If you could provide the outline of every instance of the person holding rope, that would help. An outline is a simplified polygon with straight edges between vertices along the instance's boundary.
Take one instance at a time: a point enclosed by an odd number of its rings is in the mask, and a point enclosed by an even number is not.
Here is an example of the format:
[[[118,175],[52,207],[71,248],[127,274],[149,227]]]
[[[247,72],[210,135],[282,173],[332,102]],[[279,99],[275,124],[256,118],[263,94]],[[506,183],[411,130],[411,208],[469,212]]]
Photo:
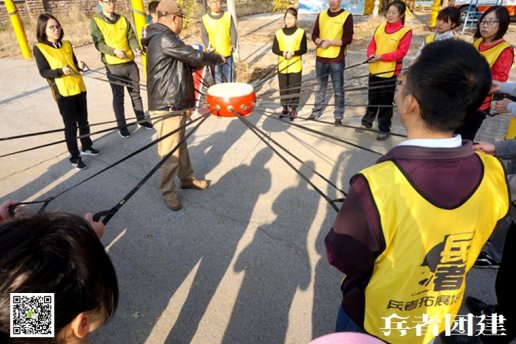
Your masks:
[[[135,54],[139,55],[141,52],[139,43],[128,19],[121,15],[115,13],[115,0],[100,0],[99,3],[102,8],[102,12],[94,15],[89,25],[90,31],[95,47],[101,54],[101,60],[105,65],[113,96],[113,108],[117,122],[119,135],[123,138],[130,138],[130,133],[128,130],[125,117],[124,102],[124,84],[127,89],[131,98],[132,105],[139,125],[146,129],[153,129],[152,123],[145,119],[139,84],[140,80],[138,67],[134,61]]]
[[[117,278],[113,265],[100,240],[104,228],[103,224],[92,220],[90,212],[84,219],[77,216],[63,213],[45,213],[22,219],[17,219],[0,224],[0,302],[0,343],[86,343],[89,336],[107,321],[113,317],[117,307],[119,294]],[[54,306],[50,325],[54,328],[54,338],[11,338],[10,306],[12,298],[12,293],[52,293]],[[21,324],[21,331],[27,330],[30,325],[41,325],[40,332],[45,330],[45,323],[39,320],[51,316],[43,312],[41,307],[34,307],[32,317],[26,319],[27,324]],[[21,299],[27,298],[27,302],[19,304],[19,308],[30,306],[30,296],[22,294]],[[34,333],[21,332],[29,335]]]
[[[509,75],[514,58],[514,51],[512,46],[503,38],[508,29],[510,22],[510,16],[507,8],[499,6],[494,6],[487,9],[482,15],[477,25],[477,29],[474,36],[475,39],[473,44],[488,62],[491,69],[493,80],[504,82],[508,80]],[[488,95],[478,109],[471,114],[466,121],[457,131],[464,139],[473,140],[487,115],[490,115],[491,99],[491,95]]]
[[[212,53],[202,52],[183,42],[178,36],[182,32],[183,20],[187,13],[175,0],[161,0],[157,8],[158,18],[158,23],[150,26],[147,31],[147,37],[141,42],[146,46],[148,75],[147,87],[149,106],[151,116],[162,116],[170,114],[169,118],[163,118],[156,122],[159,138],[181,127],[179,132],[158,143],[158,154],[163,157],[178,145],[184,139],[186,121],[195,105],[194,86],[192,72],[204,66],[224,63],[224,56]],[[208,182],[194,178],[186,141],[160,168],[160,186],[161,192],[169,209],[176,211],[181,209],[182,205],[178,198],[174,179],[177,175],[180,179],[182,189],[188,189],[203,190],[208,188]]]
[[[225,62],[221,65],[215,65],[212,69],[215,83],[230,82],[235,82],[235,67],[234,60],[232,55],[236,48],[238,36],[231,14],[221,10],[221,0],[208,0],[208,6],[210,11],[201,17],[201,36],[203,44],[208,52],[216,53],[225,57]]]
[[[491,76],[488,63],[471,44],[458,40],[445,40],[426,45],[418,59],[399,80],[396,103],[402,125],[406,128],[408,139],[392,149],[375,164],[351,178],[349,192],[325,241],[329,262],[346,275],[341,287],[343,297],[337,320],[336,331],[366,332],[388,342],[399,343],[428,343],[438,333],[443,331],[447,314],[453,320],[459,310],[465,290],[466,275],[499,220],[505,217],[509,209],[509,194],[503,166],[499,160],[487,154],[474,153],[471,141],[464,141],[454,133],[470,113],[479,107],[491,86]],[[423,314],[433,321],[418,334],[412,323],[421,321]],[[412,327],[404,333],[395,327],[387,328],[390,319],[399,324],[400,318]]]
[[[102,153],[93,147],[93,143],[89,135],[90,131],[87,106],[86,88],[80,72],[87,67],[85,63],[76,59],[71,43],[67,40],[63,40],[64,32],[58,20],[49,13],[39,14],[36,34],[38,43],[34,45],[33,52],[40,75],[48,81],[54,98],[57,104],[65,126],[64,131],[67,148],[71,156],[69,160],[74,167],[80,170],[88,168],[82,160],[81,155],[98,155]],[[79,131],[82,148],[79,152],[77,141],[77,127]]]
[[[285,27],[276,31],[272,49],[273,53],[279,56],[278,69],[278,78],[281,101],[283,109],[279,119],[289,117],[292,122],[297,117],[297,108],[299,104],[299,98],[302,76],[302,60],[301,56],[307,52],[307,42],[305,33],[303,29],[297,27],[297,9],[291,7],[287,9],[284,17]]]
[[[335,126],[341,125],[344,114],[344,74],[346,50],[347,45],[351,44],[353,37],[353,17],[351,13],[341,8],[341,4],[342,0],[328,0],[329,9],[318,14],[312,33],[312,39],[317,46],[316,59],[317,88],[315,98],[315,105],[308,119],[315,120],[321,117],[325,101],[328,79],[330,76],[332,81],[334,92],[334,110]]]
[[[397,77],[401,71],[402,61],[409,49],[412,37],[412,30],[404,26],[406,6],[404,2],[397,0],[389,5],[386,15],[386,22],[378,26],[367,48],[367,56],[370,63],[369,72],[368,106],[366,112],[361,121],[362,127],[368,129],[372,127],[373,122],[378,114],[378,124],[379,132],[377,136],[377,140],[384,141],[389,137],[390,133],[393,110],[392,105],[394,98]],[[361,132],[363,128],[356,131]]]

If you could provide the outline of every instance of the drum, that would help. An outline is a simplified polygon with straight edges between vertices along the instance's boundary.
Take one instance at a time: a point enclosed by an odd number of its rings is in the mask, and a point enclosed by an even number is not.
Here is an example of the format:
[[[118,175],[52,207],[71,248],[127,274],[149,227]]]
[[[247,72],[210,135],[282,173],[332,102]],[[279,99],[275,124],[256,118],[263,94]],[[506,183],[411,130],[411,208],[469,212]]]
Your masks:
[[[234,82],[232,83],[222,83],[210,86],[208,89],[206,99],[210,113],[216,116],[223,117],[235,117],[234,111],[243,116],[247,116],[251,114],[254,108],[256,97],[253,86],[243,83]]]

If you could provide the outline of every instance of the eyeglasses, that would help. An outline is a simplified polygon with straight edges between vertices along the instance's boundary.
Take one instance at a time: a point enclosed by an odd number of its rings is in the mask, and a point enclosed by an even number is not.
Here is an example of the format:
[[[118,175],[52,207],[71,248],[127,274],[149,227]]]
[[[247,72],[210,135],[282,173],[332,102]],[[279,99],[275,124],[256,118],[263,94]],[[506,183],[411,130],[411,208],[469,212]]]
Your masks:
[[[186,17],[185,15],[181,14],[174,14],[175,16],[180,18],[183,19]]]
[[[59,25],[49,25],[47,28],[47,29],[52,30],[57,30],[61,29],[61,26]]]
[[[484,25],[491,26],[499,22],[499,20],[483,20],[479,22],[480,25]]]

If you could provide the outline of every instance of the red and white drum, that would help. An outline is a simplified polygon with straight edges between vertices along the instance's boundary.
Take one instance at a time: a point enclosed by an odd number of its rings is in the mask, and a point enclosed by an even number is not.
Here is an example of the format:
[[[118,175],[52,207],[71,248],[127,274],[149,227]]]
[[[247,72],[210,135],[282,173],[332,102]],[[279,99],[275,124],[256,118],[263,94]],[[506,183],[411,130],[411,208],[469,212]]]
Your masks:
[[[243,116],[247,116],[251,114],[254,108],[256,100],[256,97],[253,86],[243,83],[234,82],[232,83],[222,83],[210,86],[207,92],[206,101],[208,105],[208,109],[211,114],[222,117],[235,117],[234,111]]]

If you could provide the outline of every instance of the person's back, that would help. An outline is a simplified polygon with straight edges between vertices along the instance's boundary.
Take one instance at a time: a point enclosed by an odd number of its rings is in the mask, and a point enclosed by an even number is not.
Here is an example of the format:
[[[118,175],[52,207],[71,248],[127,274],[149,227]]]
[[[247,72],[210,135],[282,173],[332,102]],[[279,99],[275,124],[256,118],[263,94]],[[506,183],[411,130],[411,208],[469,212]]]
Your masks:
[[[39,338],[36,342],[58,344],[83,341],[108,319],[114,315],[118,301],[118,288],[116,274],[110,259],[94,230],[85,220],[73,215],[61,213],[50,213],[0,224],[0,343],[31,343],[32,338],[10,338],[10,293],[54,293],[54,322],[50,325],[54,328],[55,338]],[[34,309],[33,319],[25,319],[24,330],[37,323],[38,310]]]
[[[347,275],[342,287],[343,299],[336,330],[348,330],[365,331],[390,342],[425,343],[444,330],[446,313],[453,320],[459,309],[465,287],[465,277],[496,224],[508,211],[508,192],[502,165],[498,160],[490,156],[473,154],[470,142],[462,143],[460,136],[453,136],[453,132],[482,101],[489,90],[491,82],[488,65],[472,46],[464,42],[449,40],[428,45],[400,82],[396,102],[401,121],[407,130],[408,140],[391,150],[375,164],[352,178],[350,191],[326,240],[329,262]],[[422,316],[426,316],[431,320],[425,325]]]

